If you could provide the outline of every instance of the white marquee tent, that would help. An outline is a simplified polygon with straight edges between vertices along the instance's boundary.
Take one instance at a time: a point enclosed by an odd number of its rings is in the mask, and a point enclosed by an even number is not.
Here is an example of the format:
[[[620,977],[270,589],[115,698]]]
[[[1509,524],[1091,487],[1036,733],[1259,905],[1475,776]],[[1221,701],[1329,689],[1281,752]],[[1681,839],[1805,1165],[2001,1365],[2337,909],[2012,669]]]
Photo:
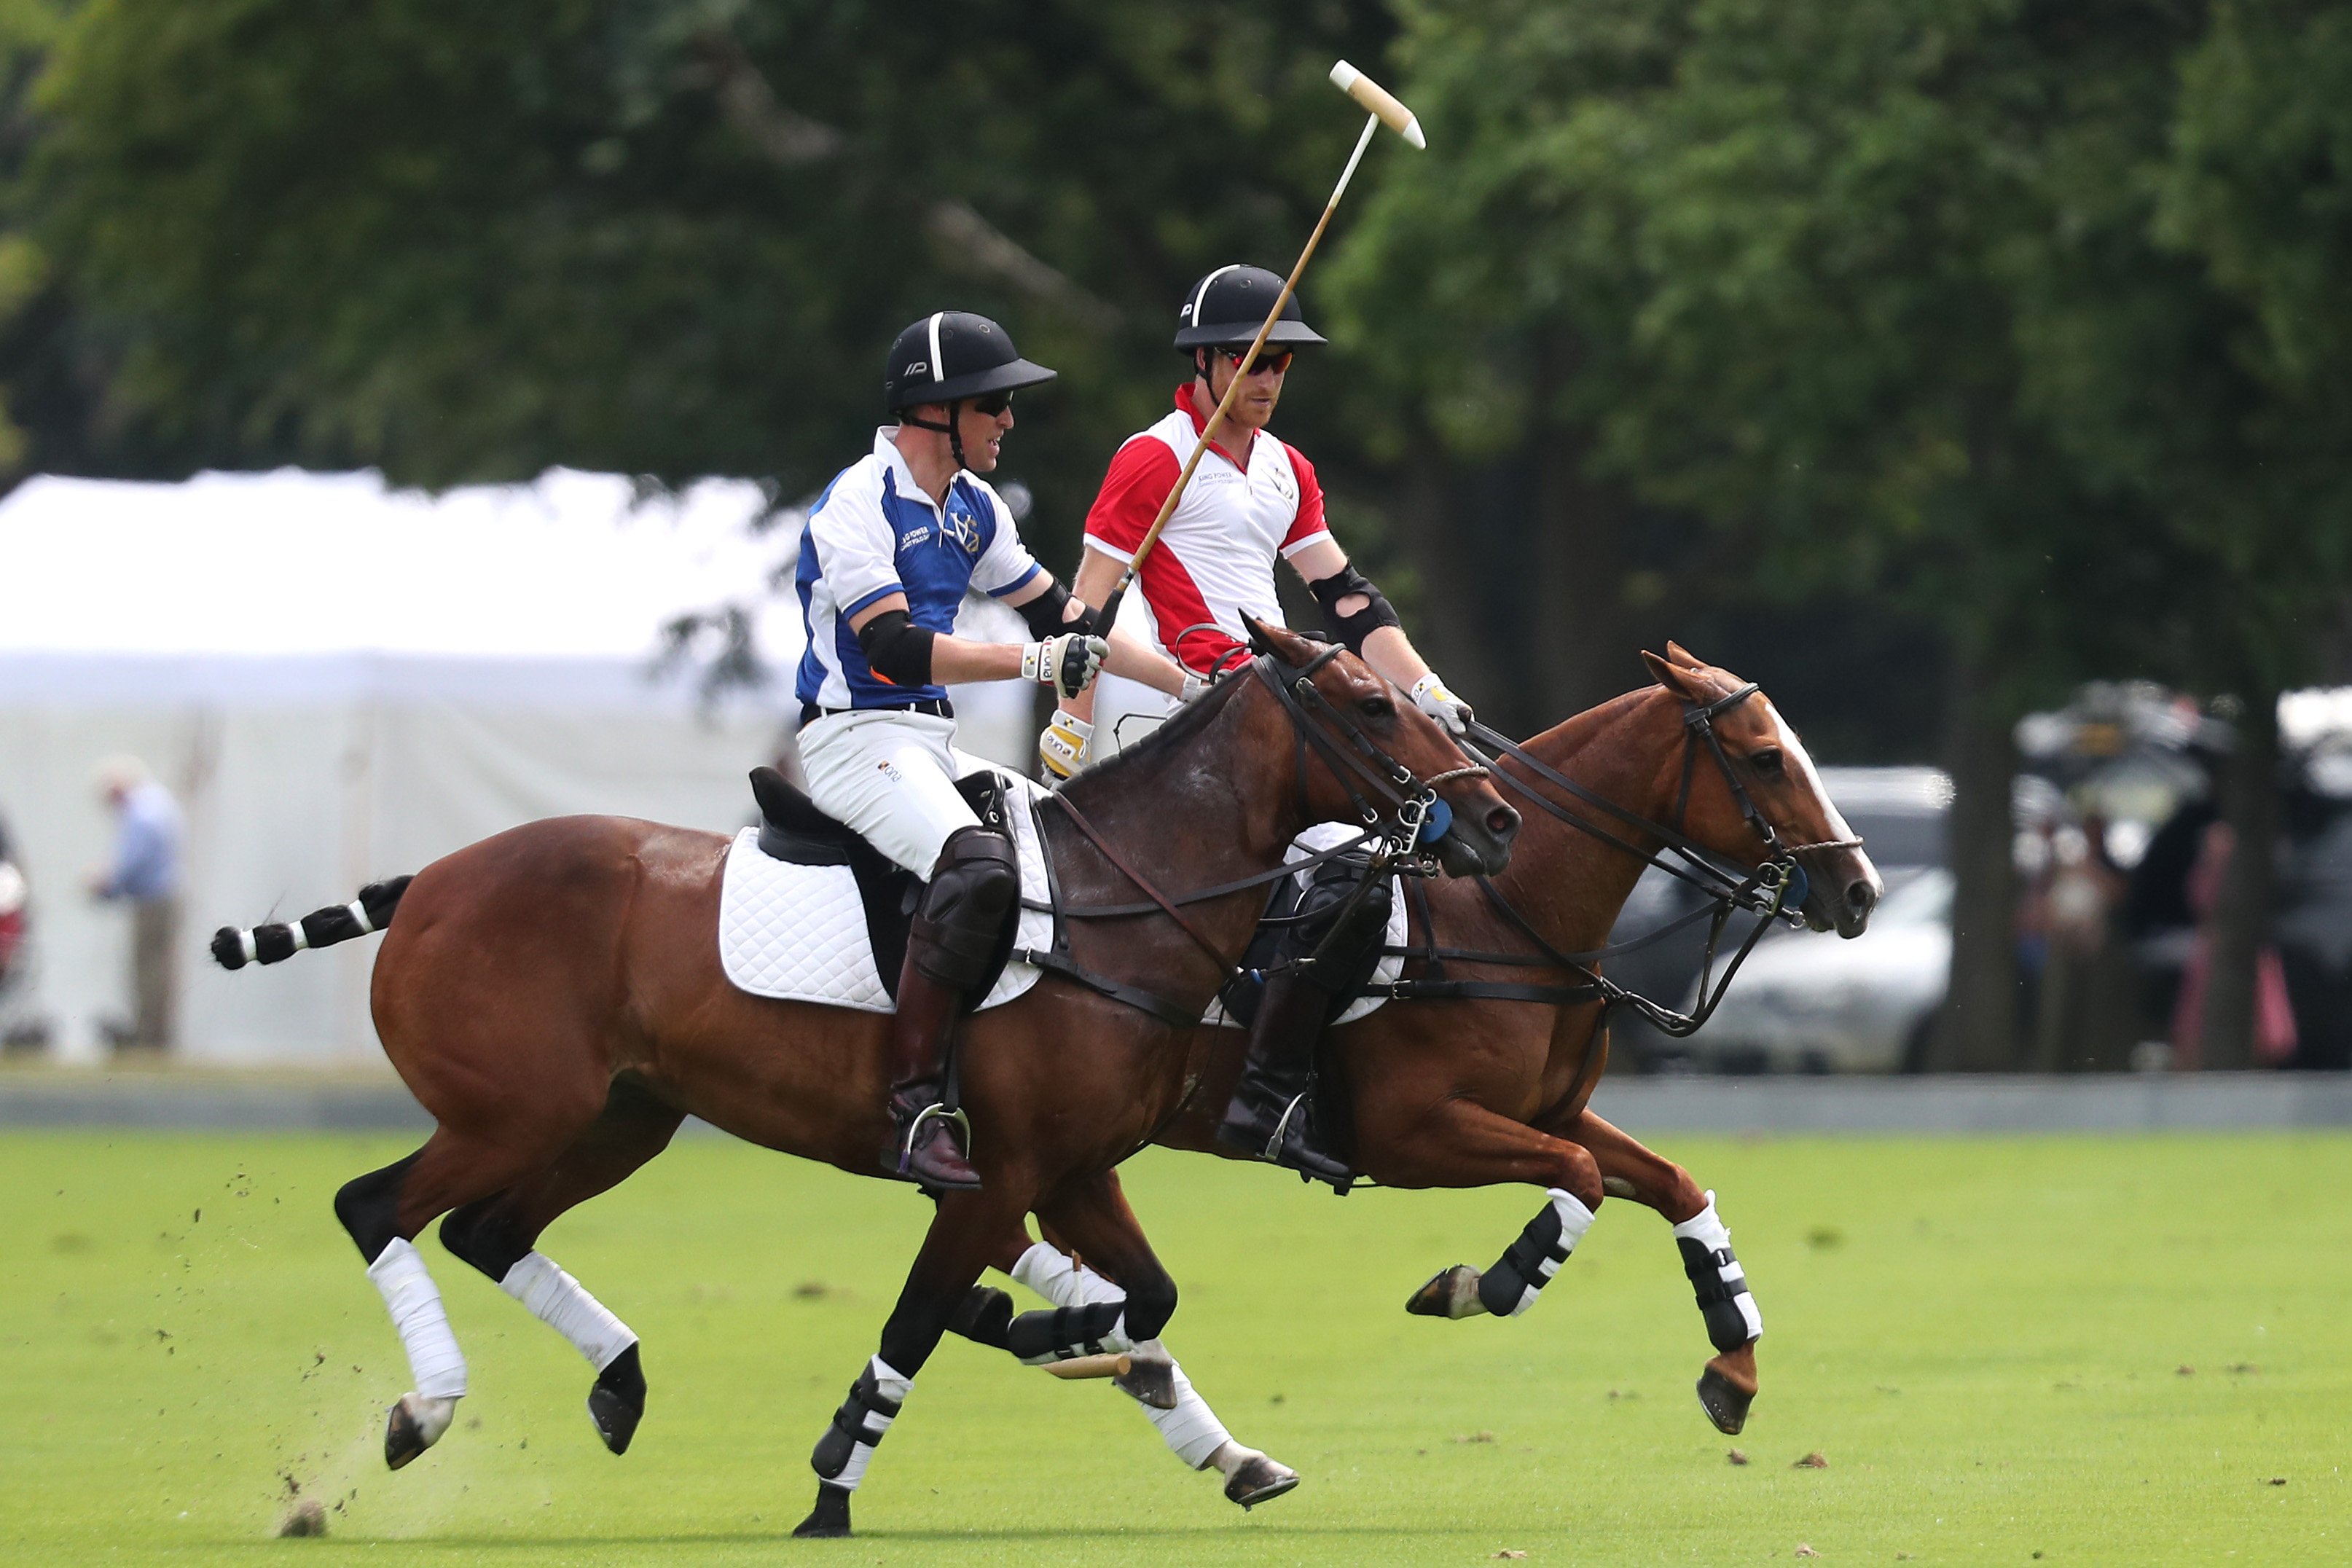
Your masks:
[[[297,915],[518,822],[572,812],[613,812],[730,831],[749,813],[746,769],[777,752],[803,633],[792,595],[766,596],[767,580],[798,543],[795,519],[755,534],[765,499],[749,481],[704,481],[679,496],[645,500],[625,478],[555,469],[530,485],[465,488],[436,496],[389,489],[377,474],[206,474],[173,485],[35,478],[0,502],[0,811],[34,896],[28,958],[0,1016],[47,1022],[60,1059],[95,1059],[101,1020],[127,1013],[127,919],[83,896],[83,873],[106,860],[113,830],[93,791],[93,768],[113,752],[139,755],[180,798],[189,824],[180,980],[182,1050],[198,1061],[378,1060],[364,999],[375,942],[361,942],[259,973],[218,972],[202,950],[215,926]],[[758,605],[753,643],[775,678],[762,691],[703,704],[689,669],[655,678],[661,628],[675,616],[731,601]],[[1026,694],[1001,688],[959,694],[971,749],[1014,760],[1029,747]]]

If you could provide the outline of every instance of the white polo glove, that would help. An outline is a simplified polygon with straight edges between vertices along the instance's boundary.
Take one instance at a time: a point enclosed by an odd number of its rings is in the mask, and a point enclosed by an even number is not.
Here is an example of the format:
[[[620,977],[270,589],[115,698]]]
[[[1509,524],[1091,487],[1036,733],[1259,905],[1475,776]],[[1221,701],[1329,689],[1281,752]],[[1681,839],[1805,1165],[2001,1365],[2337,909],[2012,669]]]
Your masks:
[[[1417,707],[1453,735],[1465,735],[1475,714],[1470,705],[1452,693],[1433,670],[1413,683],[1409,694]]]
[[[1049,787],[1057,788],[1085,765],[1094,727],[1090,722],[1066,711],[1057,711],[1039,738],[1038,746],[1042,779]]]
[[[1023,647],[1022,677],[1049,687],[1064,699],[1075,698],[1087,689],[1099,673],[1109,648],[1105,638],[1071,632]]]
[[[1179,702],[1189,703],[1212,689],[1213,683],[1209,679],[1186,669],[1178,696]]]

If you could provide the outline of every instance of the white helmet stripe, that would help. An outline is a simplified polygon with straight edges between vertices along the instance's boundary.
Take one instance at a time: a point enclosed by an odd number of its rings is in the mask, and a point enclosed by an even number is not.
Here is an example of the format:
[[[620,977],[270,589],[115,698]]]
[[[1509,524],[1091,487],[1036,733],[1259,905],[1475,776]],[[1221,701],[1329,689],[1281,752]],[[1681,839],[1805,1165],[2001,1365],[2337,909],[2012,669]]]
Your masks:
[[[1209,289],[1216,279],[1228,272],[1238,270],[1244,264],[1234,263],[1219,268],[1204,277],[1197,287],[1195,294],[1186,308],[1183,318],[1193,327],[1201,326],[1200,310]]]
[[[940,328],[945,312],[937,312],[929,320],[928,329],[933,382],[940,383],[947,379],[941,353]]]

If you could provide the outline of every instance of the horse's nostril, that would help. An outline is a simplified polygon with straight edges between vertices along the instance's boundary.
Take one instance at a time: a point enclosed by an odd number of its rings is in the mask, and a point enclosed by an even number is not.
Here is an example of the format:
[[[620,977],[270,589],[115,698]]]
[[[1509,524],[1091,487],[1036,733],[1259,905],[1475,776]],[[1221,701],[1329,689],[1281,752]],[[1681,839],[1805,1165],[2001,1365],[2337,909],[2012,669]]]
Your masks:
[[[1519,813],[1507,805],[1499,805],[1490,810],[1486,818],[1486,825],[1490,833],[1499,840],[1507,842],[1515,837],[1520,826]]]
[[[1876,895],[1867,879],[1858,879],[1849,884],[1845,891],[1846,901],[1851,908],[1858,911],[1867,911],[1874,906]]]

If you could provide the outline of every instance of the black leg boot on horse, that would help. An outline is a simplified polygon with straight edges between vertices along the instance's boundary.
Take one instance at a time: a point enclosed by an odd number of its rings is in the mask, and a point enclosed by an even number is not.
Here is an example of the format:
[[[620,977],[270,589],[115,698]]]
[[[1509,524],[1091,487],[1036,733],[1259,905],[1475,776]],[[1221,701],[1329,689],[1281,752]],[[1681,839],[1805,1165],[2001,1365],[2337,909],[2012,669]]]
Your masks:
[[[961,1111],[943,1105],[945,1056],[961,1015],[979,999],[994,966],[998,948],[1020,890],[1013,845],[1001,834],[983,827],[964,827],[948,837],[913,921],[898,991],[890,1043],[892,1136],[880,1155],[886,1170],[940,1190],[976,1190],[982,1180],[969,1162],[969,1126]]]
[[[1316,1052],[1325,1031],[1374,968],[1391,910],[1392,882],[1387,873],[1360,862],[1341,860],[1349,874],[1319,880],[1301,900],[1296,917],[1311,931],[1317,916],[1336,903],[1338,911],[1310,955],[1295,965],[1268,973],[1252,1025],[1244,1067],[1216,1138],[1224,1144],[1344,1188],[1355,1173],[1329,1147],[1332,1131],[1315,1126]]]

